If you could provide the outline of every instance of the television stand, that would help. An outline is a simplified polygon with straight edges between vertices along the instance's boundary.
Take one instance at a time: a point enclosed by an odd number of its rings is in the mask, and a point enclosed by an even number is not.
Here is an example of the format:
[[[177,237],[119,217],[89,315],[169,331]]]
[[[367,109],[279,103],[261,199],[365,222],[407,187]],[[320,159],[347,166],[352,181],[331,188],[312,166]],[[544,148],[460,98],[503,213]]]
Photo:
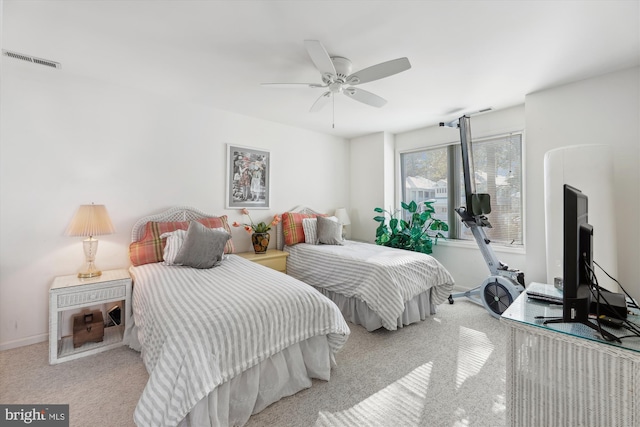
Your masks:
[[[597,331],[602,335],[605,340],[610,341],[614,341],[620,343],[622,342],[618,337],[611,333],[601,328],[589,321],[582,321],[578,320],[570,321],[566,321],[562,318],[554,318],[552,319],[548,319],[543,322],[543,324],[560,323],[577,323],[582,324],[591,328]]]
[[[531,300],[524,291],[502,314],[501,321],[507,328],[506,362],[505,425],[509,427],[534,426],[633,427],[640,426],[640,338],[622,339],[622,343],[604,340],[590,328],[580,323],[559,323],[543,324],[543,320],[563,317],[562,306]],[[629,306],[632,317],[640,316],[640,310]],[[603,324],[603,329],[620,334]],[[553,285],[546,285],[553,292]]]

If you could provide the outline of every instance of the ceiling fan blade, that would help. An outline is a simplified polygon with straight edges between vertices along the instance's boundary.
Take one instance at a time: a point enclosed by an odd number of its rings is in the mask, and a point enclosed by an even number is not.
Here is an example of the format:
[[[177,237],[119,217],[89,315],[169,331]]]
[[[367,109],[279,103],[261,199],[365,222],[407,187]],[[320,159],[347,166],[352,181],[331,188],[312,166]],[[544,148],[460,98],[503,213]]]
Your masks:
[[[315,101],[310,110],[310,112],[316,112],[320,110],[328,103],[331,98],[331,91],[328,91],[324,93]]]
[[[360,84],[376,80],[396,74],[407,70],[411,68],[411,64],[407,58],[403,57],[375,65],[351,74],[346,79],[347,83],[354,85]]]
[[[305,40],[304,43],[308,53],[317,68],[323,76],[326,74],[335,75],[336,71],[333,63],[329,55],[324,47],[320,41],[314,40]]]
[[[281,88],[302,88],[300,87],[318,88],[327,87],[327,85],[318,84],[314,83],[261,83],[261,86],[263,86]]]
[[[388,102],[383,98],[370,92],[360,89],[351,87],[342,92],[346,95],[356,100],[365,104],[379,108],[385,105]]]

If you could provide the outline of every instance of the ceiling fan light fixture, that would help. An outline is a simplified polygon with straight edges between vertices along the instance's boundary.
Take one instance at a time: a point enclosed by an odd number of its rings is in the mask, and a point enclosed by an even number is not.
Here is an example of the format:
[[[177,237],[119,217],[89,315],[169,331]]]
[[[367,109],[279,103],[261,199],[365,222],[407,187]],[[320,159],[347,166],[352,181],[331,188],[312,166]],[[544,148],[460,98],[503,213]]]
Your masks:
[[[329,87],[330,91],[335,94],[338,94],[342,92],[344,88],[342,83],[338,82],[333,82]]]

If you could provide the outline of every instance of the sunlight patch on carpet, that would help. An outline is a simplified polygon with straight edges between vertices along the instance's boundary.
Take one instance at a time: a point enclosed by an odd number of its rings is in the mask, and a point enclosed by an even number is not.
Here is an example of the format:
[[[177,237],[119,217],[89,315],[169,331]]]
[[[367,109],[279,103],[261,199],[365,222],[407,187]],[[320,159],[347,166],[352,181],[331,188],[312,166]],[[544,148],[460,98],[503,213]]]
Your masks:
[[[498,414],[503,413],[506,411],[506,399],[504,395],[496,395],[494,403],[492,409],[493,413],[494,413]]]
[[[334,413],[323,411],[319,412],[315,427],[326,427],[385,426],[417,426],[423,414],[433,362],[429,362],[420,366],[405,376],[352,407],[346,410]]]
[[[485,333],[464,327],[460,327],[458,350],[458,361],[456,377],[456,388],[460,388],[467,379],[478,374],[489,358],[495,347],[490,341]]]
[[[455,410],[455,416],[459,419],[454,422],[453,427],[465,427],[469,426],[469,422],[466,411],[462,408],[457,408],[456,412]]]

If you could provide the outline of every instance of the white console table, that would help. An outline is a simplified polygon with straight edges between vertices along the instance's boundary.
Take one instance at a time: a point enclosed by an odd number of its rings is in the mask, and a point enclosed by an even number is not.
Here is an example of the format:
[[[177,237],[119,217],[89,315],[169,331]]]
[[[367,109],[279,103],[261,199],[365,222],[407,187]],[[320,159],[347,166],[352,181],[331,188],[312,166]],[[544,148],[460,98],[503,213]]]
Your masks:
[[[622,345],[602,340],[595,330],[580,324],[545,324],[535,316],[562,317],[562,306],[530,300],[524,291],[502,315],[501,320],[509,329],[506,367],[507,425],[515,427],[591,426],[595,427],[640,426],[640,337],[622,339]],[[605,328],[617,336],[630,335],[629,330]],[[640,324],[640,313],[634,312],[628,319]]]

